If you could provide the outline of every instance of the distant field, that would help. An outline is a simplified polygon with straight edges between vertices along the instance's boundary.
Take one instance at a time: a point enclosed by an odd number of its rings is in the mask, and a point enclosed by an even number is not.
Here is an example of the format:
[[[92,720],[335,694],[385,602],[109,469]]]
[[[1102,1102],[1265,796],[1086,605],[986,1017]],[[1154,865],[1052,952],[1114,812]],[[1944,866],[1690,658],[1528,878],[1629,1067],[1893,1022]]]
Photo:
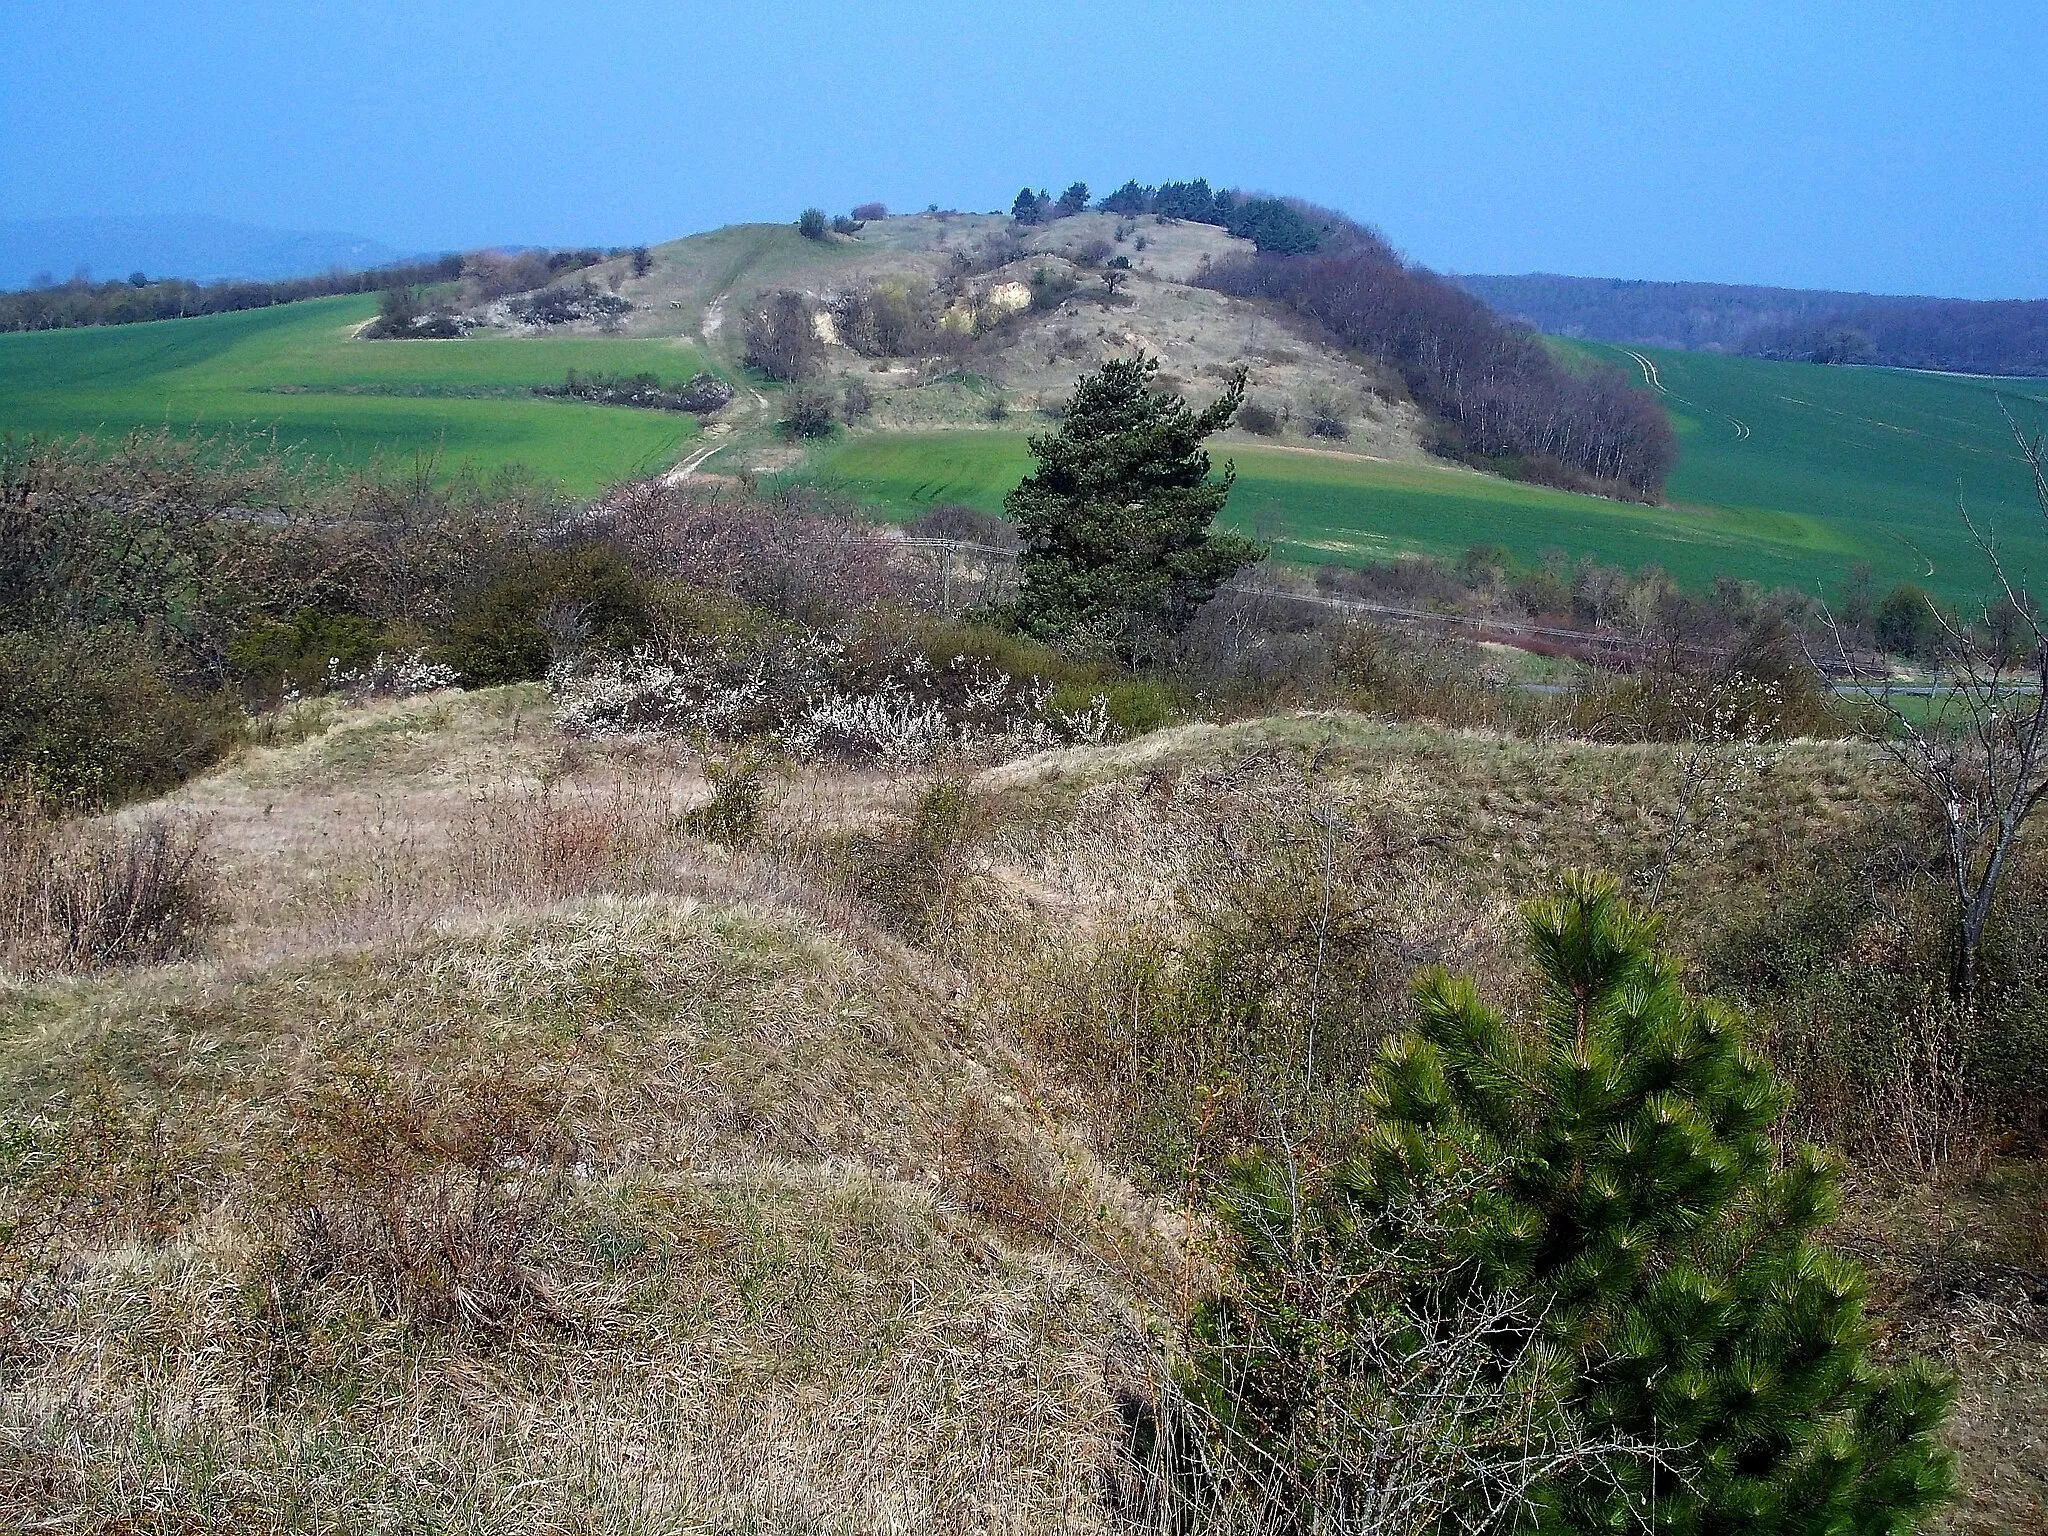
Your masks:
[[[478,337],[457,341],[357,342],[349,333],[376,310],[376,296],[349,296],[226,315],[113,327],[0,336],[0,434],[120,433],[136,427],[274,430],[279,440],[357,467],[378,459],[410,463],[417,452],[436,453],[444,470],[524,464],[580,492],[670,463],[697,428],[688,416],[538,399],[525,392],[533,385],[560,381],[566,370],[650,371],[678,380],[708,365],[700,350],[673,341]]]
[[[1995,380],[1884,369],[1830,367],[1637,348],[1651,361],[1681,441],[1681,458],[1666,491],[1673,503],[1714,508],[1770,508],[1799,513],[1829,530],[1851,559],[1867,561],[1882,584],[1909,578],[1955,599],[1983,591],[1985,564],[1956,511],[1959,493],[1978,522],[1993,527],[2015,562],[2048,577],[2048,543],[2025,470],[1997,403],[2001,394],[2030,432],[2048,428],[2048,380]],[[1586,345],[1586,349],[1642,373],[1624,348]],[[1843,572],[1822,568],[1814,573],[1834,582]]]
[[[1284,558],[1349,563],[1412,551],[1453,557],[1474,543],[1498,543],[1531,562],[1554,550],[1636,568],[1654,562],[1694,586],[1724,573],[1764,583],[1839,591],[1855,563],[1867,561],[1880,588],[1910,578],[1959,601],[1982,593],[1985,567],[1954,511],[1958,490],[2021,566],[2048,581],[2048,543],[1994,395],[2002,391],[2030,427],[2048,427],[2048,380],[2005,381],[1780,363],[1663,350],[1645,353],[1681,437],[1667,508],[1647,508],[1516,484],[1462,470],[1240,443],[1216,449],[1240,465],[1228,521],[1272,539]],[[351,296],[218,317],[0,337],[0,434],[122,432],[135,428],[257,429],[350,466],[435,453],[443,470],[526,464],[579,493],[671,463],[697,429],[690,417],[534,399],[528,387],[559,380],[567,369],[653,372],[672,380],[712,365],[697,346],[671,339],[482,337],[450,342],[363,343],[349,336],[374,311],[375,297]],[[805,472],[840,482],[888,516],[951,500],[991,510],[1030,468],[1022,432],[966,431],[843,438],[813,451]],[[707,292],[737,271],[788,260],[786,231],[742,229],[694,254]],[[1559,344],[1644,372],[1626,350],[1592,344]]]
[[[1857,562],[1868,562],[1881,588],[1910,578],[1956,600],[1981,594],[1985,569],[1954,511],[1959,484],[1974,514],[1993,521],[2015,561],[2048,575],[2048,547],[2024,472],[1993,396],[2007,390],[2021,419],[2048,426],[2048,391],[2039,380],[2013,383],[1658,352],[1649,354],[1681,438],[1681,460],[1669,488],[1671,507],[1649,508],[1522,485],[1455,469],[1244,445],[1216,448],[1217,460],[1234,455],[1240,472],[1227,516],[1232,525],[1270,537],[1283,557],[1347,564],[1403,551],[1454,556],[1475,543],[1500,543],[1527,561],[1556,550],[1635,568],[1654,562],[1692,586],[1724,573],[1762,583],[1839,591]],[[948,500],[993,511],[1030,465],[1021,433],[970,431],[853,438],[815,453],[812,469],[895,516]],[[1585,349],[1638,367],[1616,348]]]
[[[1705,514],[1637,506],[1522,485],[1460,469],[1234,444],[1214,456],[1235,458],[1239,472],[1225,518],[1232,526],[1270,538],[1283,558],[1330,563],[1358,563],[1406,551],[1454,557],[1476,543],[1498,543],[1531,562],[1554,548],[1636,566],[1656,562],[1684,581],[1702,583],[1729,569],[1774,582],[1841,553],[1827,528],[1796,516],[1770,513]],[[898,516],[946,501],[999,511],[1003,495],[1031,466],[1022,433],[956,432],[927,435],[859,438],[835,445],[813,460],[818,473]]]

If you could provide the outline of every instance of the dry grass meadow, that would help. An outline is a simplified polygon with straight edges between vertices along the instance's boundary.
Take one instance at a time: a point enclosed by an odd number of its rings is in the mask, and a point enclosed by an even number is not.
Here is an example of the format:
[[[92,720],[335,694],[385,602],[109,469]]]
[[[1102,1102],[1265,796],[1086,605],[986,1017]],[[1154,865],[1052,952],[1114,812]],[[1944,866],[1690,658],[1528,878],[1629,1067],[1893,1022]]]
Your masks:
[[[569,741],[532,685],[274,716],[260,744],[151,809],[204,829],[223,910],[196,955],[171,964],[14,977],[0,993],[6,1220],[0,1227],[0,1519],[36,1531],[774,1532],[1135,1530],[1156,1523],[1128,1448],[1134,1412],[1171,1392],[1172,1339],[1214,1277],[1212,1235],[1172,1175],[1220,1156],[1247,1099],[1117,1031],[1189,932],[1258,923],[1284,953],[1323,871],[1315,932],[1344,939],[1327,984],[1397,1016],[1406,975],[1431,958],[1512,987],[1514,902],[1560,868],[1599,864],[1641,877],[1684,798],[1671,750],[1432,729],[1333,713],[1196,725],[976,770],[788,769],[768,776],[761,829],[731,847],[703,837],[704,765],[670,743]],[[1979,1279],[2042,1265],[2039,1182],[1985,1154],[1953,1200],[1872,1171],[1841,1234],[1877,1267],[1888,1329],[1962,1369],[1963,1531],[2039,1528],[2048,1491],[2048,1304]],[[1795,743],[1735,787],[1736,810],[1687,838],[1666,874],[1672,913],[1757,907],[1789,880],[1815,878],[1889,802],[1874,756],[1852,743]]]

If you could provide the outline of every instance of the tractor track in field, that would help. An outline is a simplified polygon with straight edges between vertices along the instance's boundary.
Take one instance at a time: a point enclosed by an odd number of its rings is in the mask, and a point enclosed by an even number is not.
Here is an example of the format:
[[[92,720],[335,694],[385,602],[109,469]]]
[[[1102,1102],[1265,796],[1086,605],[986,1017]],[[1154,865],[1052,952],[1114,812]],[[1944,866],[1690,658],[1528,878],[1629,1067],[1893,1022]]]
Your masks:
[[[1662,383],[1660,373],[1654,361],[1646,355],[1632,349],[1622,348],[1642,371],[1646,385],[1662,397],[1708,415],[1719,417],[1732,427],[1737,441],[1749,439],[1752,435],[1751,428],[1737,417],[1676,394]]]

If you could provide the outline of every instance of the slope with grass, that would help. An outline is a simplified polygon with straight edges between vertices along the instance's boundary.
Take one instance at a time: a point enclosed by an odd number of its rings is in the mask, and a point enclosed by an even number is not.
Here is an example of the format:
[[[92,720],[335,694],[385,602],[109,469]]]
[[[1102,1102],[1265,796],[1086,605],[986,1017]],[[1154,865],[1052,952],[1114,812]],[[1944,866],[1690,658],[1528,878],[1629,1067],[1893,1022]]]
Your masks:
[[[1416,963],[1437,958],[1494,983],[1514,958],[1512,903],[1569,863],[1605,863],[1635,876],[1659,856],[1691,767],[1664,746],[1505,738],[1328,713],[1200,724],[950,775],[801,762],[769,791],[762,841],[747,851],[706,844],[683,815],[708,789],[698,758],[674,741],[565,738],[539,686],[307,707],[271,720],[270,741],[172,796],[170,810],[203,819],[223,867],[223,919],[195,959],[117,974],[0,978],[0,1406],[0,1519],[79,1529],[1096,1531],[1123,1528],[1146,1469],[1128,1454],[1169,1382],[1171,1341],[1212,1281],[1203,1212],[1184,1187],[1236,1145],[1250,1093],[1297,1060],[1242,1040],[1211,1058],[1171,957],[1205,928],[1249,918],[1282,960],[1330,936],[1331,1068],[1375,1049]],[[1969,1191],[1967,1241],[1867,1192],[1841,1232],[1879,1266],[1879,1306],[1906,1346],[1941,1349],[1966,1376],[1956,1441],[1971,1502],[1948,1532],[2026,1529],[2048,1492],[2025,1447],[2048,1413],[2035,1310],[1970,1312],[1916,1288],[1938,1243],[1942,1274],[1993,1276],[2025,1262],[2026,1165]],[[1706,962],[1718,936],[1785,922],[1784,893],[1854,848],[1888,803],[1882,755],[1855,743],[1805,742],[1742,782],[1727,834],[1692,844],[1670,883],[1673,937]],[[830,848],[886,855],[937,781],[962,799],[954,873],[919,864],[947,917],[899,931],[830,874]],[[1300,817],[1330,810],[1333,906],[1305,923]],[[1802,1017],[1778,996],[1771,1049],[1793,1050]]]
[[[1957,509],[1959,499],[2021,567],[2048,573],[2048,541],[2001,401],[2030,433],[2048,428],[2048,388],[2040,379],[1997,379],[1885,369],[1786,363],[1690,352],[1583,345],[1587,352],[1633,368],[1660,394],[1681,436],[1681,454],[1666,491],[1673,504],[1719,509],[1764,508],[1802,513],[1837,534],[1849,559],[1868,562],[1880,588],[1907,579],[1958,600],[1983,593],[1986,565]],[[1838,581],[1840,572],[1820,569],[1814,576]]]
[[[1454,557],[1473,544],[1499,544],[1531,564],[1553,550],[1632,568],[1654,563],[1689,585],[1702,586],[1718,575],[1839,594],[1858,564],[1868,564],[1878,590],[1909,580],[1964,603],[1986,591],[1989,571],[1957,509],[1958,494],[2020,569],[2048,570],[2048,539],[1999,403],[2003,396],[2023,423],[2048,426],[2048,392],[2035,381],[2004,381],[1585,346],[1585,351],[1630,367],[1660,393],[1682,437],[1667,506],[1648,507],[1532,486],[1439,464],[1394,462],[1345,453],[1271,447],[1233,437],[1213,445],[1216,460],[1234,459],[1240,474],[1225,517],[1234,527],[1265,535],[1285,559],[1344,564],[1414,553]],[[1031,465],[1020,432],[855,435],[814,453],[812,471],[896,517],[949,501],[992,510]]]
[[[659,469],[677,457],[698,428],[690,416],[536,399],[532,386],[559,383],[567,370],[657,373],[665,379],[682,379],[710,365],[701,350],[677,341],[477,335],[460,341],[365,342],[353,334],[378,309],[375,296],[349,296],[219,316],[0,337],[0,433],[62,435],[160,428],[274,433],[279,442],[351,466],[434,457],[445,472],[469,466],[484,472],[519,464],[584,493],[625,475]]]
[[[1748,509],[1712,513],[1644,506],[1527,485],[1449,466],[1389,461],[1336,452],[1272,447],[1232,441],[1211,446],[1214,459],[1234,461],[1239,475],[1224,518],[1231,526],[1272,540],[1279,557],[1311,563],[1354,564],[1413,552],[1454,559],[1473,544],[1500,544],[1532,565],[1553,549],[1628,565],[1659,564],[1687,583],[1703,584],[1722,572],[1776,584],[1793,580],[1816,562],[1842,561],[1849,553],[1837,530],[1795,513]],[[855,436],[816,453],[811,470],[891,516],[909,517],[932,505],[957,502],[992,512],[1031,465],[1024,433],[987,431]]]
[[[1129,1301],[1143,1209],[1013,1092],[1014,1072],[902,952],[771,871],[686,835],[675,812],[702,795],[703,779],[683,755],[571,743],[551,730],[540,690],[520,688],[289,715],[267,745],[187,788],[173,809],[204,818],[225,875],[218,940],[198,962],[125,974],[0,982],[0,1405],[0,1524],[179,1530],[562,1530],[1089,1530],[1116,1420],[1110,1394],[1149,1355]]]

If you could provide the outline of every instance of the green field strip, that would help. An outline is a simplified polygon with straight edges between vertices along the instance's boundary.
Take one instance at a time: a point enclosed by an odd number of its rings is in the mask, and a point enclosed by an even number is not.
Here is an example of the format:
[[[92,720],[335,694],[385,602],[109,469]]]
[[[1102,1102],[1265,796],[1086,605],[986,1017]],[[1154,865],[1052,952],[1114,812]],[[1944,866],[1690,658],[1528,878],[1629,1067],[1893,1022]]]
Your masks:
[[[533,398],[531,387],[559,382],[568,370],[655,374],[672,381],[714,366],[699,348],[671,340],[482,336],[456,341],[361,342],[352,333],[377,310],[375,296],[349,296],[234,314],[124,326],[0,336],[0,433],[64,435],[159,428],[264,432],[285,444],[357,467],[429,453],[448,471],[526,466],[585,494],[623,476],[659,469],[679,455],[698,429],[690,416]]]
[[[1218,464],[1233,458],[1239,474],[1224,518],[1231,526],[1269,539],[1283,558],[1353,565],[1409,552],[1454,557],[1475,544],[1500,544],[1531,563],[1558,549],[1574,560],[1585,553],[1633,567],[1656,563],[1686,581],[1703,581],[1730,570],[1776,584],[1844,551],[1832,530],[1812,520],[1769,508],[1711,509],[1648,507],[1516,483],[1452,467],[1392,462],[1355,456],[1236,445],[1213,452]],[[929,506],[953,501],[992,512],[1031,465],[1022,433],[961,431],[852,438],[814,455],[813,472],[890,515],[908,517]]]

